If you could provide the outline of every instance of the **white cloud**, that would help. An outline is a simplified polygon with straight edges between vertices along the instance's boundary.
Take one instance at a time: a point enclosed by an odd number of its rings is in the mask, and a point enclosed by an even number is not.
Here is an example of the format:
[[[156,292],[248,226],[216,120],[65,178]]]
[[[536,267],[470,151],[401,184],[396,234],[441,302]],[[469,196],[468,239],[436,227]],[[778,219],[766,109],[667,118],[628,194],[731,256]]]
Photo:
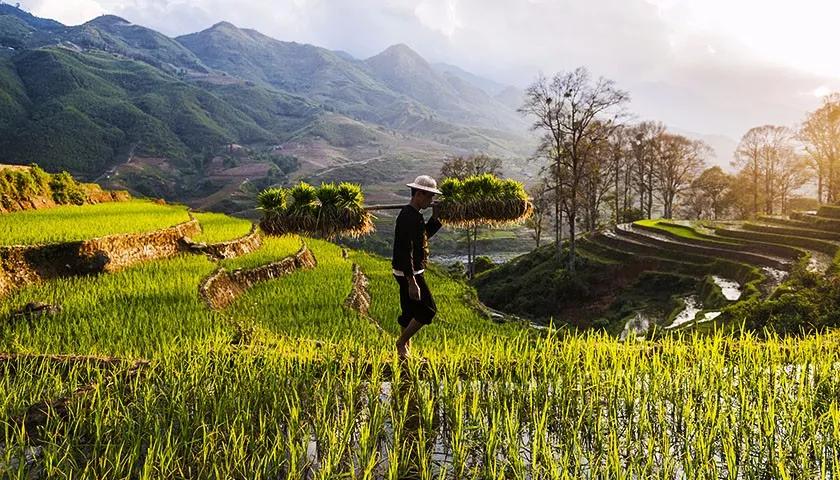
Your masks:
[[[419,3],[414,11],[421,24],[431,29],[439,32],[447,37],[451,37],[457,30],[463,26],[458,14],[457,2],[454,0],[444,0],[440,1],[426,0]]]
[[[36,2],[22,2],[23,7],[30,3],[37,3],[36,7],[32,9],[32,13],[38,16],[49,18],[57,19],[66,24],[71,25],[75,25],[83,23],[106,12],[106,9],[98,2],[94,0],[75,0],[71,1],[61,0],[43,0]]]

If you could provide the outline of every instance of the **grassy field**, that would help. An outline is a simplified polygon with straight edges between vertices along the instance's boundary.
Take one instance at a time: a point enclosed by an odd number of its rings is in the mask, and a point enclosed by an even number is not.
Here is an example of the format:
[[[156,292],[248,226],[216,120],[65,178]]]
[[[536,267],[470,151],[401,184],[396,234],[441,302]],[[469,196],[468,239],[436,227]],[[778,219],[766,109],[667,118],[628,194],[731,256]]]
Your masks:
[[[102,203],[94,205],[64,206],[42,210],[28,210],[0,215],[0,245],[26,245],[64,242],[88,239],[114,234],[148,232],[172,226],[190,220],[185,206],[176,205],[160,205],[144,200],[134,200],[127,202]]]
[[[104,275],[57,280],[24,288],[0,300],[0,319],[31,300],[60,304],[63,310],[54,316],[0,323],[0,353],[110,355],[126,361],[105,366],[93,361],[64,361],[33,356],[0,361],[0,478],[386,478],[495,478],[837,478],[840,473],[840,335],[833,333],[800,338],[706,335],[674,336],[648,342],[620,342],[607,334],[535,329],[519,322],[494,323],[475,307],[475,291],[431,267],[427,275],[440,315],[412,341],[413,358],[400,364],[394,350],[399,309],[397,287],[387,258],[341,248],[323,240],[287,236],[267,239],[260,251],[220,263],[228,269],[258,266],[293,254],[304,240],[318,260],[318,266],[256,285],[223,311],[210,311],[198,298],[198,283],[218,266],[202,255],[185,254]],[[369,319],[342,306],[351,287],[352,264],[357,262],[368,277],[372,302]],[[70,395],[72,400],[36,427],[24,428],[18,419],[33,405]],[[204,216],[215,224],[217,239],[233,233],[235,222]],[[129,368],[138,359],[150,360],[143,368]],[[88,393],[71,395],[88,384]]]
[[[706,242],[712,245],[716,243],[724,246],[741,245],[737,241],[720,237],[699,233],[693,228],[668,222],[668,221],[652,219],[654,220],[640,220],[633,223],[642,227],[654,228],[678,237]]]
[[[209,244],[225,242],[233,240],[244,236],[248,234],[251,228],[252,224],[251,220],[237,218],[222,214],[216,213],[203,213],[197,212],[192,214],[199,222],[202,228],[202,233],[191,240],[198,242],[203,242]]]
[[[220,264],[229,270],[233,270],[241,268],[252,268],[281,260],[286,257],[294,254],[301,248],[302,242],[302,238],[296,235],[286,235],[279,237],[268,237],[264,238],[262,247],[258,250],[239,257],[223,260]]]

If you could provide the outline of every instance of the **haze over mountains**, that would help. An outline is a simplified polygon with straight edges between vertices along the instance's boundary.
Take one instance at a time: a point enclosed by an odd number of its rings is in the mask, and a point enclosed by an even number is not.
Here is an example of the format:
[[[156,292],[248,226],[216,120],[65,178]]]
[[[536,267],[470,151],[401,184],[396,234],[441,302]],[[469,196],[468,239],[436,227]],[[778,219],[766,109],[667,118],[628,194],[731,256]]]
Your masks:
[[[406,45],[395,45],[368,59],[356,59],[345,53],[310,45],[276,40],[258,32],[222,22],[200,32],[173,38],[115,16],[102,16],[78,26],[66,26],[51,20],[38,18],[9,5],[0,5],[0,145],[4,163],[38,163],[51,170],[66,169],[77,175],[149,194],[194,201],[215,196],[221,201],[257,178],[277,182],[300,178],[358,180],[384,192],[420,171],[435,173],[445,155],[480,151],[507,158],[508,173],[523,176],[524,159],[534,150],[525,119],[515,111],[522,91],[478,77],[451,65],[431,64]]]

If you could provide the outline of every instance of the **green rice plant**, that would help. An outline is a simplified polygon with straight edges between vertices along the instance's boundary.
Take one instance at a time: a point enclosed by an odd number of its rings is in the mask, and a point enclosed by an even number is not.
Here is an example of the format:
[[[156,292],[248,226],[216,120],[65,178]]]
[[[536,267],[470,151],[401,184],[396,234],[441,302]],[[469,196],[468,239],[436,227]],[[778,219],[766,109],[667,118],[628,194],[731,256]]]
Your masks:
[[[286,193],[286,189],[274,187],[264,190],[257,195],[257,202],[258,208],[264,211],[268,214],[280,214],[284,212],[287,206]]]
[[[179,348],[229,338],[231,329],[220,315],[206,308],[197,295],[200,281],[212,272],[216,265],[203,256],[183,254],[173,258],[140,264],[116,273],[91,276],[61,278],[23,288],[0,300],[0,318],[7,318],[10,312],[30,302],[40,302],[62,306],[59,313],[34,320],[5,323],[0,326],[0,351],[18,351],[44,353],[71,353],[89,355],[111,355],[125,357],[152,357],[172,348]]]
[[[439,307],[439,315],[412,340],[413,359],[398,363],[394,353],[398,291],[387,258],[351,251],[319,239],[303,238],[318,260],[318,267],[258,284],[221,313],[210,311],[197,299],[197,284],[217,266],[199,255],[185,255],[133,267],[113,274],[54,281],[22,289],[0,301],[0,319],[30,300],[62,304],[60,314],[0,326],[0,351],[112,355],[153,360],[137,375],[84,362],[49,362],[29,357],[0,364],[0,478],[99,478],[505,478],[836,478],[840,461],[840,335],[837,331],[797,338],[757,337],[748,333],[676,334],[650,341],[619,342],[604,333],[532,328],[517,322],[497,324],[482,314],[470,287],[430,268],[426,275]],[[37,443],[13,419],[37,402],[63,397],[94,381],[99,387],[71,399],[62,415],[47,415],[38,428]],[[355,261],[370,279],[371,316],[384,330],[341,306],[351,286],[351,266]],[[302,237],[272,237],[253,255],[221,262],[227,268],[260,265],[296,252]],[[231,344],[235,320],[257,332],[248,341]]]
[[[116,234],[148,232],[165,228],[189,221],[189,216],[185,207],[180,205],[160,205],[144,200],[135,200],[127,202],[102,203],[94,205],[64,206],[40,210],[29,210],[13,212],[0,215],[0,245],[27,245],[75,241]]]
[[[284,235],[264,238],[261,248],[253,252],[238,257],[222,260],[219,264],[228,270],[255,268],[264,265],[282,260],[287,257],[291,256],[298,252],[303,244],[303,239],[296,235]]]
[[[277,235],[290,233],[317,236],[321,238],[332,239],[340,235],[356,237],[370,233],[374,228],[372,215],[363,208],[362,203],[364,198],[359,186],[347,183],[336,184],[332,183],[322,183],[318,189],[302,181],[287,192],[278,193],[277,189],[267,190],[261,193],[266,203],[265,212],[260,224],[262,229],[267,233]],[[276,201],[269,199],[283,194],[292,201],[284,209],[270,208]]]
[[[447,224],[463,227],[472,227],[478,225],[498,226],[523,221],[532,214],[533,208],[521,183],[509,179],[502,180],[489,173],[470,177],[463,180],[453,179],[444,179],[441,183],[443,198],[439,203],[440,219]]]
[[[201,227],[201,233],[192,240],[209,244],[225,242],[240,238],[248,234],[253,225],[250,220],[238,218],[219,213],[201,212],[194,212],[193,216],[198,220]]]

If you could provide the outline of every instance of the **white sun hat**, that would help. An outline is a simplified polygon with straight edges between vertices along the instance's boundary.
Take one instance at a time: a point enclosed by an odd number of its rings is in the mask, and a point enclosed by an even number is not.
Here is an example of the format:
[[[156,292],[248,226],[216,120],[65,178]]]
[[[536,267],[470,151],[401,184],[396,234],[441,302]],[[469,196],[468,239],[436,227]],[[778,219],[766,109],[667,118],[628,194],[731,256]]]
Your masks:
[[[430,176],[426,175],[417,176],[413,183],[406,184],[406,186],[413,188],[422,190],[430,192],[437,194],[443,193],[437,189],[437,184],[435,180]]]

